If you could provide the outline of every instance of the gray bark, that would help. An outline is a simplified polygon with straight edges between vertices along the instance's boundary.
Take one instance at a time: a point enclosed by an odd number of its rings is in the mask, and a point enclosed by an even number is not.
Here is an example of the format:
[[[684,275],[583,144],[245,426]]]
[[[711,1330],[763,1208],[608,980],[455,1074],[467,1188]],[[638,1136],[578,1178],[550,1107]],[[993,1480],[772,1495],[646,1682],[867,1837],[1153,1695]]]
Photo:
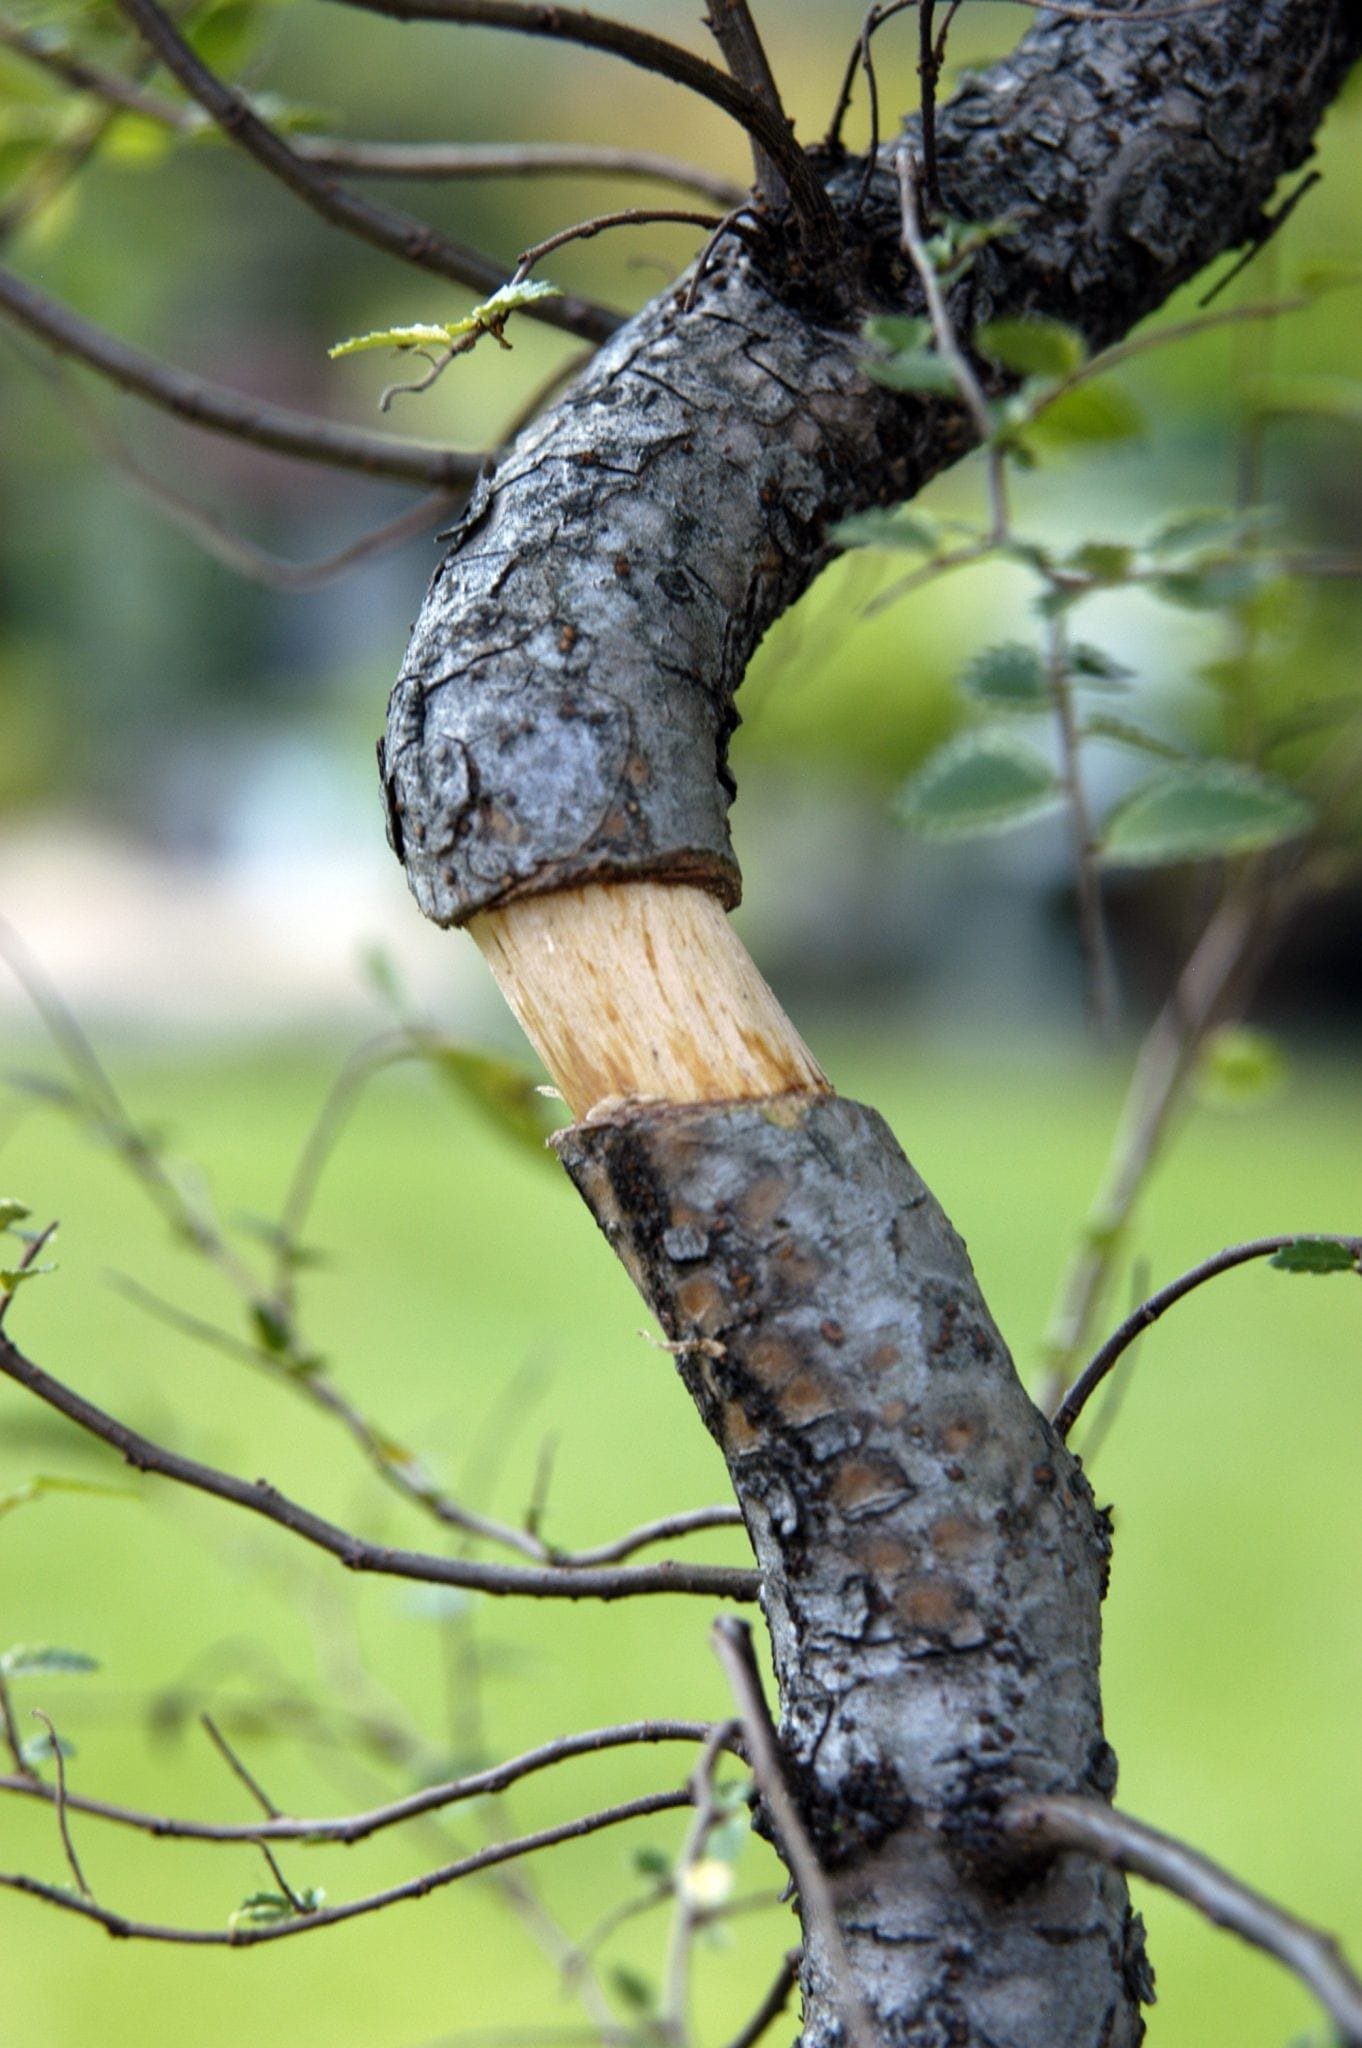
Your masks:
[[[792,1784],[835,1887],[844,1938],[883,2037],[905,2048],[1131,2048],[1149,1978],[1122,1881],[1077,1855],[1007,1866],[987,1828],[990,1805],[1012,1791],[1111,1792],[1116,1771],[1099,1716],[1099,1615],[1108,1533],[1079,1471],[1025,1398],[952,1230],[873,1113],[844,1102],[783,1098],[767,1104],[643,1110],[561,1139],[567,1167],[673,1337],[716,1345],[683,1354],[686,1382],[724,1450],[763,1571]],[[730,244],[690,310],[671,292],[640,312],[480,487],[435,579],[394,694],[381,758],[393,840],[423,911],[445,925],[516,897],[601,878],[697,879],[731,904],[740,890],[727,824],[733,695],[759,637],[825,563],[836,518],[910,495],[971,443],[958,406],[888,394],[864,377],[858,328],[868,311],[920,305],[900,250],[893,181],[880,169],[859,215],[855,163],[824,166],[845,230],[839,267],[818,279],[796,274],[775,228],[757,252]],[[967,85],[939,120],[941,186],[953,214],[1018,224],[981,256],[953,306],[961,331],[1002,312],[1046,311],[1108,344],[1214,256],[1254,234],[1278,178],[1306,158],[1321,114],[1362,44],[1355,0],[1230,0],[1178,24],[1045,21],[991,74]],[[821,1934],[806,1926],[806,2040],[819,2048],[841,2036]]]
[[[1080,1470],[1025,1395],[981,1297],[963,1245],[875,1112],[844,1100],[798,1096],[754,1104],[642,1110],[616,1123],[578,1126],[557,1140],[568,1171],[670,1337],[684,1345],[679,1368],[726,1460],[762,1571],[791,1787],[832,1884],[850,1962],[881,2039],[928,2048],[975,2042],[995,2048],[1125,2048],[1141,2039],[1140,1995],[1152,1988],[1123,1878],[1077,1855],[1020,1868],[998,1857],[988,1824],[1001,1799],[1041,1789],[1110,1797],[1117,1773],[1102,1727],[1097,1665],[1110,1530]],[[802,1978],[808,2048],[838,2040],[841,2008],[821,1928],[806,1918]]]

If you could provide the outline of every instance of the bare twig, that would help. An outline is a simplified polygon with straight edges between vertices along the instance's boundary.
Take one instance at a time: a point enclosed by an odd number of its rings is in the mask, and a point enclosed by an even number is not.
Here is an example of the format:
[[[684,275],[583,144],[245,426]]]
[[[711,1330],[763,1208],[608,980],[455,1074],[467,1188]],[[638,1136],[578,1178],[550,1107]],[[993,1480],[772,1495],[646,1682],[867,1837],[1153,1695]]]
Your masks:
[[[1309,191],[1322,182],[1322,173],[1311,169],[1271,213],[1263,215],[1247,247],[1230,267],[1198,301],[1199,307],[1206,308],[1222,295],[1247,269],[1286,223]]]
[[[305,160],[229,86],[206,65],[155,0],[118,0],[118,5],[158,59],[228,136],[323,219],[395,257],[486,294],[504,284],[504,270],[495,260],[440,233],[432,225],[347,190]],[[539,302],[527,310],[535,317],[591,340],[602,341],[615,331],[622,316],[585,300],[566,296]]]
[[[512,279],[513,284],[522,281],[545,255],[560,247],[575,241],[592,239],[601,233],[616,227],[660,223],[679,223],[715,230],[722,224],[719,217],[691,210],[630,208],[595,216],[560,230],[520,252]]]
[[[66,1859],[79,1892],[85,1899],[92,1899],[93,1895],[84,1874],[73,1843],[68,1821],[68,1804],[64,1754],[61,1742],[51,1717],[42,1709],[34,1708],[32,1716],[43,1724],[47,1732],[56,1775],[55,1804],[60,1835]]]
[[[18,1778],[22,1782],[4,1781],[16,1789],[31,1789],[46,1797],[49,1789],[43,1785],[35,1768],[26,1760],[6,1675],[0,1669],[0,1730]]]
[[[342,0],[346,4],[401,20],[418,19],[475,24],[572,43],[609,53],[681,85],[716,104],[736,120],[773,161],[788,184],[791,206],[810,238],[820,246],[832,246],[837,236],[836,215],[817,175],[783,119],[741,82],[676,44],[629,24],[564,5],[539,5],[530,0]]]
[[[1060,1437],[1066,1437],[1099,1384],[1106,1378],[1132,1343],[1171,1307],[1205,1283],[1238,1266],[1273,1255],[1306,1236],[1315,1241],[1337,1245],[1352,1252],[1355,1260],[1362,1257],[1362,1238],[1313,1232],[1263,1238],[1228,1247],[1186,1272],[1140,1304],[1103,1345],[1065,1395],[1051,1420]]]
[[[854,2048],[873,2048],[877,2035],[851,1968],[832,1890],[786,1782],[777,1733],[769,1712],[753,1648],[751,1628],[735,1616],[721,1616],[714,1622],[711,1638],[740,1713],[750,1762],[759,1792],[768,1806],[799,1895],[806,1942],[815,1938],[824,1949],[847,2035]]]
[[[0,268],[0,312],[59,354],[77,359],[120,388],[204,429],[309,462],[451,489],[474,482],[486,457],[380,435],[280,408],[184,372],[116,339],[10,272]]]
[[[756,2044],[786,2009],[797,1980],[801,1950],[795,1949],[785,1955],[775,1978],[760,2006],[736,2036],[727,2044],[725,2048],[756,2048]]]
[[[1212,1921],[1280,1961],[1314,1994],[1338,2028],[1348,2048],[1362,2045],[1362,1980],[1352,1971],[1333,1938],[1284,1910],[1187,1845],[1097,1801],[1075,1796],[1044,1795],[1008,1801],[999,1819],[1013,1840],[1082,1852],[1152,1882],[1182,1898]]]
[[[713,1529],[740,1527],[744,1523],[741,1511],[734,1503],[681,1511],[641,1524],[617,1538],[597,1546],[569,1551],[550,1546],[549,1553],[554,1559],[577,1566],[600,1565],[620,1561],[645,1547]]]
[[[461,1586],[498,1595],[613,1599],[646,1593],[684,1592],[719,1598],[755,1599],[761,1576],[753,1571],[667,1562],[655,1566],[595,1569],[518,1567],[442,1557],[369,1543],[287,1498],[265,1480],[249,1482],[166,1449],[111,1416],[30,1362],[0,1333],[0,1372],[118,1451],[131,1465],[258,1514],[334,1557],[350,1569],[420,1582]]]
[[[1104,1030],[1110,1022],[1113,1000],[1111,958],[1104,918],[1097,862],[1097,842],[1093,832],[1082,771],[1081,750],[1075,709],[1067,628],[1063,612],[1055,608],[1046,622],[1047,677],[1059,735],[1062,780],[1069,818],[1073,854],[1080,943],[1086,966],[1090,1021],[1096,1029]]]
[[[241,1947],[254,1946],[334,1926],[406,1901],[421,1898],[463,1878],[519,1858],[639,1818],[687,1806],[691,1795],[684,1789],[651,1794],[599,1810],[575,1820],[484,1848],[404,1883],[333,1907],[262,1925],[241,1924],[224,1929],[196,1929],[138,1921],[97,1905],[92,1899],[80,1897],[22,1874],[0,1873],[0,1886],[32,1896],[100,1923],[115,1937],[183,1945]]]
[[[205,1711],[200,1716],[200,1723],[209,1739],[234,1775],[260,1807],[269,1820],[280,1819],[280,1811],[236,1752],[210,1714]]]
[[[721,49],[729,72],[790,129],[789,121],[748,0],[711,0],[703,20]],[[771,206],[779,210],[788,203],[789,189],[784,175],[765,147],[752,137],[752,157],[757,188]]]
[[[689,1887],[688,1876],[702,1859],[708,1839],[723,1817],[723,1809],[715,1790],[715,1774],[720,1761],[738,1728],[737,1722],[716,1723],[688,1780],[695,1813],[677,1862],[673,1887],[675,1905],[663,1976],[663,1995],[657,2025],[674,2048],[683,2048],[689,2036],[690,1970],[694,1941],[702,1908]]]

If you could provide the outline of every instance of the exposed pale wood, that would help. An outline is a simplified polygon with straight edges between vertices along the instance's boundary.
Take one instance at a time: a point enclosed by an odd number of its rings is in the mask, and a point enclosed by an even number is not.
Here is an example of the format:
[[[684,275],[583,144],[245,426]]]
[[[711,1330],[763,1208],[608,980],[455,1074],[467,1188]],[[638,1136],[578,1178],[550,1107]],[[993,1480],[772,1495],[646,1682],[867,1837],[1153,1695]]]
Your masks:
[[[631,1098],[690,1103],[767,1096],[791,1091],[828,1092],[827,1080],[762,978],[716,897],[700,887],[647,881],[604,883],[524,899],[474,916],[469,927],[512,1008],[576,1117],[584,1118],[606,1101]]]

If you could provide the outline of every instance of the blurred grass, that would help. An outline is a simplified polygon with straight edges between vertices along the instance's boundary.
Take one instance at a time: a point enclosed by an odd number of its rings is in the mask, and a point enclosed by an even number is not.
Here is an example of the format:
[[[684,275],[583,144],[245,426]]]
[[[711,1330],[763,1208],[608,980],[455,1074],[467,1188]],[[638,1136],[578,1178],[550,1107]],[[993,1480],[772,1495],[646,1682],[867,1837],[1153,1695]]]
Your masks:
[[[1356,1491],[1362,1424],[1362,1298],[1350,1281],[1293,1279],[1251,1267],[1181,1305],[1145,1343],[1123,1414],[1094,1467],[1099,1496],[1116,1502],[1117,1552],[1106,1649],[1109,1731],[1123,1759],[1122,1800],[1357,1943],[1362,1934],[1361,1543]],[[387,1766],[297,1728],[243,1733],[241,1744],[281,1806],[340,1812],[483,1752],[502,1755],[561,1730],[648,1713],[715,1713],[725,1702],[706,1644],[707,1602],[653,1599],[619,1608],[477,1605],[485,1725],[470,1723],[465,1624],[435,1619],[414,1589],[353,1582],[283,1534],[119,1469],[8,1388],[0,1397],[0,1490],[41,1470],[110,1476],[136,1499],[52,1497],[0,1520],[4,1642],[57,1640],[100,1656],[98,1677],[26,1682],[20,1708],[45,1705],[78,1744],[74,1784],[169,1811],[242,1816],[242,1796],[193,1726],[147,1728],[146,1696],[196,1684],[328,1695],[342,1711],[415,1728],[416,1762]],[[599,1539],[651,1513],[723,1497],[723,1471],[665,1359],[636,1335],[643,1312],[553,1167],[516,1154],[429,1074],[387,1074],[365,1100],[325,1182],[311,1236],[332,1258],[303,1281],[307,1330],[352,1396],[450,1475],[498,1469],[487,1505],[514,1518],[529,1496],[543,1438],[558,1439],[547,1529],[569,1544]],[[470,2026],[571,2019],[546,1966],[489,1886],[463,1886],[350,1927],[245,1955],[133,1948],[19,1898],[0,1900],[0,2041],[60,2048],[156,2042],[403,2048]],[[14,1334],[41,1363],[176,1446],[276,1484],[371,1535],[439,1547],[439,1535],[365,1474],[343,1439],[283,1390],[159,1327],[106,1285],[112,1267],[198,1312],[228,1318],[222,1289],[160,1231],[112,1163],[48,1111],[31,1111],[0,1150],[0,1184],[62,1222],[59,1273],[32,1286],[14,1311]],[[1120,1084],[1119,1063],[1019,1046],[949,1049],[885,1036],[831,1044],[838,1086],[879,1104],[966,1234],[1000,1323],[1028,1363],[1068,1237],[1098,1170]],[[1236,1236],[1285,1229],[1357,1229],[1362,1185],[1355,1072],[1316,1057],[1284,1094],[1249,1117],[1201,1112],[1159,1175],[1138,1243],[1157,1282]],[[130,1055],[119,1065],[136,1115],[170,1126],[173,1151],[207,1162],[222,1215],[270,1212],[335,1063],[326,1048],[285,1042],[173,1060]],[[1281,2043],[1317,2021],[1282,1975],[1157,1897],[1145,1902],[1162,1996],[1151,2027],[1155,2048]],[[85,1822],[78,1838],[95,1891],[117,1907],[211,1926],[269,1877],[250,1852],[143,1842]],[[532,1784],[481,1823],[499,1830],[549,1823],[602,1799],[679,1781],[690,1754],[673,1749],[583,1763]],[[633,1889],[628,1842],[676,1843],[671,1817],[540,1858],[542,1884],[575,1933]],[[738,1922],[736,1944],[701,1957],[701,2038],[722,2041],[762,1990],[791,1931],[780,1913]],[[286,1859],[291,1878],[341,1896],[400,1879],[457,1852],[429,1829]],[[0,1865],[64,1878],[50,1814],[3,1805]],[[658,1916],[630,1928],[610,1953],[656,1975],[663,1926]],[[708,1537],[687,1554],[739,1558],[737,1538]],[[762,1849],[745,1854],[741,1889],[770,1880]]]

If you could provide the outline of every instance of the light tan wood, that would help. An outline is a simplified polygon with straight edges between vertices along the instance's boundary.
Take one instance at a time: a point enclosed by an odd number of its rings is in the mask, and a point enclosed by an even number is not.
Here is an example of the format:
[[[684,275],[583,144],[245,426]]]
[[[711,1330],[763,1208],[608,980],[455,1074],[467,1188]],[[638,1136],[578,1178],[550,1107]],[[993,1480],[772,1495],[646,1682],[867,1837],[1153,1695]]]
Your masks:
[[[754,965],[722,906],[708,891],[689,885],[633,881],[593,885],[529,898],[474,916],[469,927],[507,1000],[578,1120],[621,1098],[687,1103],[767,1096],[792,1091],[829,1092],[827,1080]]]

